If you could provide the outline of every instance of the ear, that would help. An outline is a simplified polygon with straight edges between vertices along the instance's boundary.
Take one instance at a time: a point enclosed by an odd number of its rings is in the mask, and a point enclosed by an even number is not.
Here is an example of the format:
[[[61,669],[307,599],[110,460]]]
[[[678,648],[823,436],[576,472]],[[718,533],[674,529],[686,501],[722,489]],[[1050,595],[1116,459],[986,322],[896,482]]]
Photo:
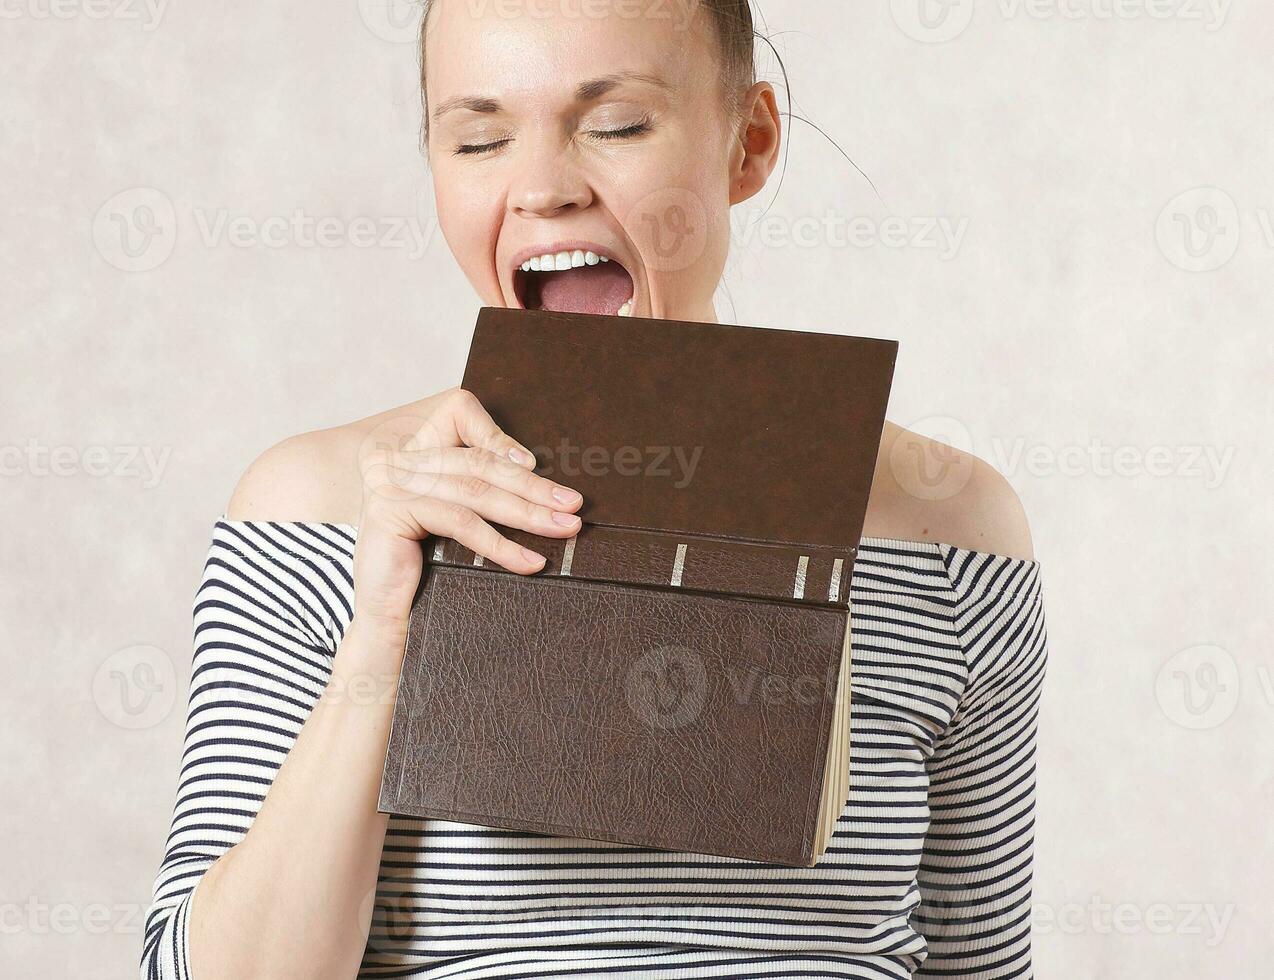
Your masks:
[[[769,82],[758,82],[751,87],[742,99],[739,128],[731,157],[730,190],[730,205],[744,202],[762,189],[777,164],[781,145],[782,125],[773,87]]]

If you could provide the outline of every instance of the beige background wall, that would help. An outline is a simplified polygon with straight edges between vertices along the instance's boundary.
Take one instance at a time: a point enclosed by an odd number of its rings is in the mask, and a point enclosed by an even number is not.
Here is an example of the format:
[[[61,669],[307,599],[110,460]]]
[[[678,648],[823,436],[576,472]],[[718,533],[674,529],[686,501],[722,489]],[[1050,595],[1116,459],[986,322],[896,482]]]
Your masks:
[[[1042,721],[1036,882],[1038,974],[1045,977],[1242,977],[1267,972],[1274,952],[1269,885],[1272,722],[1270,450],[1274,242],[1274,9],[1258,0],[928,0],[849,3],[762,0],[791,74],[797,111],[828,131],[874,180],[883,203],[829,143],[797,123],[782,191],[736,214],[736,241],[719,307],[721,319],[893,337],[903,345],[891,417],[988,457],[1022,493],[1043,565],[1052,657]],[[209,534],[240,471],[260,449],[289,434],[366,415],[457,381],[477,304],[435,229],[427,175],[416,148],[415,54],[401,1],[201,4],[135,0],[0,1],[0,393],[1,551],[0,974],[9,977],[129,977],[172,805],[190,657],[190,606]]]

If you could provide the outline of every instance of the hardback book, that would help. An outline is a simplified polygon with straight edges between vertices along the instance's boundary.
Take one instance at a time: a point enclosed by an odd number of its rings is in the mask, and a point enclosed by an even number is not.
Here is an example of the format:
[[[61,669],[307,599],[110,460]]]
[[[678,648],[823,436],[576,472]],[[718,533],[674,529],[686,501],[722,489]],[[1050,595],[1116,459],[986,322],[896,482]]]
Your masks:
[[[895,341],[733,325],[484,307],[477,320],[463,380],[505,432],[537,454],[537,472],[583,493],[582,529],[570,539],[552,539],[501,526],[498,530],[549,559],[534,576],[514,575],[446,537],[425,539],[425,569],[413,606],[378,803],[382,812],[797,867],[815,865],[829,842],[850,785],[851,576],[864,523],[897,352]]]

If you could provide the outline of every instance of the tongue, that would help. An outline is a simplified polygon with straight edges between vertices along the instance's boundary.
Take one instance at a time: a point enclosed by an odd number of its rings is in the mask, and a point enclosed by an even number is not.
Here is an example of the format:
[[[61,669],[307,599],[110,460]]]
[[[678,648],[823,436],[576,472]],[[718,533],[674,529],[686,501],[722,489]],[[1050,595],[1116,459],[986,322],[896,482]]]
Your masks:
[[[528,296],[528,306],[558,312],[604,314],[613,314],[633,295],[633,285],[630,275],[617,261],[612,261],[592,266],[582,266],[548,273],[532,274],[532,283],[538,287],[538,307],[534,306],[535,296]]]

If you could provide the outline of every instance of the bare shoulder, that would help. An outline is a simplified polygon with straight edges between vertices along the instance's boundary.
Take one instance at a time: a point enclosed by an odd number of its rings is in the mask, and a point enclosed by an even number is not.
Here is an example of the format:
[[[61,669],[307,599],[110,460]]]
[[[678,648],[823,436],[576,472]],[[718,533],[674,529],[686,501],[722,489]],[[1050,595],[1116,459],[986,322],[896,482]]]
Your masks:
[[[264,451],[252,462],[238,482],[225,512],[231,520],[322,522],[356,524],[362,506],[362,486],[359,459],[369,440],[406,438],[425,416],[427,398],[342,425],[293,435]]]
[[[886,421],[873,480],[872,494],[864,531],[867,536],[945,543],[967,549],[1029,560],[1034,560],[1033,544],[1025,511],[1013,487],[992,465],[981,459]]]

